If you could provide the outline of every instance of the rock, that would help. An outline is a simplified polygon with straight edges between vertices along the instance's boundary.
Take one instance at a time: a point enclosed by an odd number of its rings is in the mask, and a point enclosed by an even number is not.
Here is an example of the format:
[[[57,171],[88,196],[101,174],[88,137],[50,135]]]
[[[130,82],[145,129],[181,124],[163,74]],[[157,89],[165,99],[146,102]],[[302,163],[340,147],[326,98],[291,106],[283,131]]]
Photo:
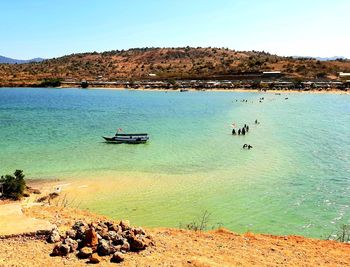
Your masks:
[[[70,252],[73,252],[77,250],[78,248],[78,242],[76,240],[72,240],[74,239],[67,237],[69,238],[67,238],[62,242],[65,244],[69,246],[70,248]]]
[[[38,189],[32,189],[32,193],[35,194],[41,194],[41,191]]]
[[[84,240],[85,238],[85,233],[87,229],[85,226],[81,226],[79,227],[78,227],[76,231],[76,235],[75,238],[78,239]]]
[[[119,263],[123,261],[124,261],[124,257],[123,253],[119,252],[115,252],[112,257],[111,260],[113,262]]]
[[[69,254],[70,250],[70,249],[69,245],[65,244],[62,244],[60,247],[61,256],[65,256]]]
[[[21,194],[23,195],[21,196],[26,197],[30,197],[30,193],[29,192],[25,192]]]
[[[85,240],[85,246],[91,247],[95,250],[99,242],[96,231],[95,231],[93,227],[89,227],[85,232],[85,237],[84,242]]]
[[[113,245],[122,245],[123,243],[127,242],[127,239],[120,235],[117,235],[112,241]]]
[[[60,254],[60,249],[59,249],[61,244],[57,244],[53,249],[52,253],[49,255],[54,256],[59,256]]]
[[[57,229],[54,229],[49,236],[47,240],[50,243],[56,243],[60,241],[61,239],[60,235]]]
[[[74,230],[69,230],[67,231],[66,232],[66,236],[73,239],[76,239],[76,231]]]
[[[104,230],[108,232],[108,226],[103,222],[99,222],[97,223],[92,223],[92,226],[95,228],[96,232],[100,232],[100,231]]]
[[[123,220],[122,221],[121,220],[119,224],[121,227],[123,232],[124,231],[128,230],[132,227],[130,227],[130,222],[127,220]]]
[[[142,237],[134,235],[132,232],[127,238],[128,238],[128,242],[130,243],[130,249],[133,251],[137,251],[145,249],[147,246],[147,245],[145,241]]]
[[[119,245],[111,245],[110,248],[110,254],[114,254],[116,252],[120,252],[121,251],[121,247],[123,246]]]
[[[117,239],[118,238],[118,234],[114,231],[109,231],[108,234],[109,240],[112,240],[113,241]]]
[[[96,264],[100,262],[101,260],[101,259],[97,253],[94,253],[90,256],[89,261],[91,263]]]
[[[51,254],[51,256],[64,256],[68,255],[70,251],[70,247],[66,244],[64,244],[60,243],[60,244],[55,245]]]
[[[110,224],[108,228],[110,232],[111,231],[114,231],[119,234],[123,233],[122,232],[122,229],[120,225],[116,224]]]
[[[108,222],[105,222],[105,224],[108,228],[109,230],[113,230],[114,223],[110,221],[106,221]]]
[[[43,196],[39,198],[36,200],[36,202],[41,203],[47,201],[49,198],[49,196]]]
[[[81,227],[83,227],[87,228],[88,226],[85,222],[81,221],[79,221],[75,222],[75,223],[72,227],[72,229],[77,230]]]
[[[78,254],[78,257],[82,259],[86,259],[90,257],[90,254],[91,256],[93,252],[92,248],[88,247],[84,247],[81,249],[80,250]]]
[[[122,244],[120,250],[123,251],[127,252],[130,251],[130,244],[127,242],[126,242]]]
[[[144,250],[147,246],[146,242],[144,242],[144,240],[138,238],[134,238],[136,239],[131,240],[130,244],[130,248],[133,252],[134,251]]]
[[[97,250],[99,255],[103,256],[111,254],[110,253],[110,247],[109,242],[103,239],[101,240],[100,240]]]
[[[108,228],[108,224],[110,223],[106,222],[98,222],[98,225],[102,227],[103,228]]]
[[[80,248],[84,247],[83,241],[80,239],[76,239],[76,240],[78,244],[79,249]]]
[[[109,233],[108,228],[104,228],[98,232],[102,238],[103,239],[109,240]]]
[[[133,231],[135,235],[145,235],[146,234],[144,230],[142,229],[144,228],[139,227],[138,228],[134,228]]]

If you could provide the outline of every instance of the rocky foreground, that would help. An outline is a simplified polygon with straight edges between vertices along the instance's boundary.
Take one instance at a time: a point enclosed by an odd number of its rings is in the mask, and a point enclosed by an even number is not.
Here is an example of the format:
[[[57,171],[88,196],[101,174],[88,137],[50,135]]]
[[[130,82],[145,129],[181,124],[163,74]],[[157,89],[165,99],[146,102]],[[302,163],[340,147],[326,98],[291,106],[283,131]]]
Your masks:
[[[111,260],[115,253],[108,256],[100,256],[98,266],[350,266],[350,245],[333,241],[316,240],[297,236],[278,236],[255,234],[248,233],[241,235],[222,229],[207,232],[193,231],[177,229],[144,229],[145,234],[139,229],[139,234],[144,238],[149,235],[153,237],[151,243],[145,250],[134,250],[126,235],[128,230],[120,232],[119,227],[121,222],[114,222],[113,226],[122,240],[117,242],[129,243],[131,249],[125,254],[122,247],[117,247],[124,258],[122,262],[116,263]],[[69,253],[64,256],[51,256],[53,249],[61,243],[48,243],[45,236],[19,237],[0,240],[0,266],[87,266],[91,261],[91,256],[85,259],[81,259],[76,256],[82,249],[78,247],[75,253]],[[89,228],[95,227],[96,233],[103,230],[93,223],[99,221],[105,222],[111,221],[104,217],[84,211],[48,206],[41,206],[24,209],[25,215],[41,219],[45,219],[58,226],[59,237],[54,241],[63,242],[67,238],[67,234],[74,236],[74,232],[66,233],[82,226]],[[87,225],[75,224],[78,220],[88,223]],[[94,250],[87,249],[88,254]],[[78,240],[75,235],[74,240]],[[99,249],[97,244],[97,254]],[[65,233],[62,237],[61,233]]]
[[[60,233],[58,229],[53,230],[48,237],[47,241],[50,243],[57,243],[53,249],[51,256],[66,256],[73,252],[79,259],[89,259],[89,263],[101,263],[101,256],[107,256],[112,255],[110,261],[117,263],[124,261],[124,255],[130,251],[134,252],[138,252],[145,249],[151,245],[154,245],[151,236],[147,235],[145,231],[140,227],[137,228],[131,227],[128,221],[120,221],[120,223],[115,223],[111,221],[103,221],[92,223],[89,225],[83,221],[76,221],[71,230],[68,230],[64,233]]]

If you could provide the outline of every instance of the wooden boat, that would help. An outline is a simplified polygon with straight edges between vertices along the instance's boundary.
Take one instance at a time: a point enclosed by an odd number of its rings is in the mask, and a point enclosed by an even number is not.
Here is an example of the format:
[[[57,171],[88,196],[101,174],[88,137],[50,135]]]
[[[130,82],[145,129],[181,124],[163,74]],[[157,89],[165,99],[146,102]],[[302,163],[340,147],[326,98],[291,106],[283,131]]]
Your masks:
[[[123,143],[132,144],[138,144],[145,143],[147,142],[149,138],[147,133],[135,134],[122,134],[116,133],[116,135],[112,137],[107,137],[103,136],[106,142],[111,143],[119,144]]]

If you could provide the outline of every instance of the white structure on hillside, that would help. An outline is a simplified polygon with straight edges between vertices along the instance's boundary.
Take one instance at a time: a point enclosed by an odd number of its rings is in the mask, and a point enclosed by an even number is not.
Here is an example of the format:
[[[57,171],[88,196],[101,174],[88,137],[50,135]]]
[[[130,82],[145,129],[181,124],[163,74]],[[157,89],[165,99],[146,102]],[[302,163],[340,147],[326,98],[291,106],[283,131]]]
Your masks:
[[[350,73],[339,72],[339,78],[342,79],[346,80],[350,80]]]

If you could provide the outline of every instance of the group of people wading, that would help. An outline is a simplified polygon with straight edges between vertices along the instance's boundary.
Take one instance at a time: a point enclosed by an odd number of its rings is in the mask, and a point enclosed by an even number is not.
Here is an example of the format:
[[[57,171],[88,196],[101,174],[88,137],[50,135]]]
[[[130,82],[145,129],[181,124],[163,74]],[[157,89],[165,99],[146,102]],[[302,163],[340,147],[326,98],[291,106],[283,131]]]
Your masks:
[[[232,135],[236,135],[236,134],[240,135],[244,135],[249,132],[249,126],[246,124],[243,125],[245,126],[241,129],[238,129],[237,134],[235,129],[232,130]]]
[[[232,131],[232,135],[246,135],[249,131],[249,126],[246,124],[244,124],[243,128],[239,128],[237,132],[233,127]],[[247,149],[249,150],[254,147],[249,144],[244,144],[243,147],[243,149]],[[256,119],[254,122],[256,125],[261,123]],[[235,127],[235,124],[232,125]]]

